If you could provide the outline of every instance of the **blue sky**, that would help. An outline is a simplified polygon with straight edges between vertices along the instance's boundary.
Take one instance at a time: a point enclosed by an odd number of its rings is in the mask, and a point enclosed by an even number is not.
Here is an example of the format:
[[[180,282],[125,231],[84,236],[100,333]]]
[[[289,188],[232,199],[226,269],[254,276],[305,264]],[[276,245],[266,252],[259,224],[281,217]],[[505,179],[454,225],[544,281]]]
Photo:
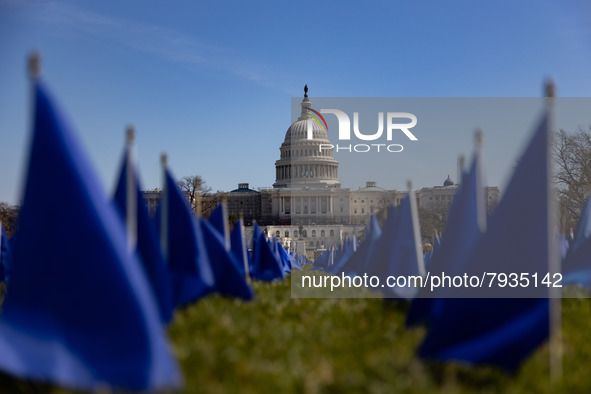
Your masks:
[[[243,181],[254,187],[270,187],[274,181],[274,163],[279,157],[279,146],[291,121],[290,97],[301,96],[304,83],[310,86],[310,96],[335,97],[535,97],[541,94],[543,80],[550,76],[556,81],[559,96],[587,97],[591,91],[591,22],[591,3],[584,1],[397,1],[340,2],[317,1],[280,2],[210,1],[148,2],[144,1],[38,1],[0,0],[0,201],[19,202],[30,127],[29,89],[24,63],[30,49],[38,49],[43,55],[44,79],[73,124],[108,191],[112,190],[123,146],[124,126],[134,124],[138,134],[137,156],[145,189],[155,187],[158,156],[165,150],[176,178],[199,173],[214,190],[230,190]],[[448,173],[454,174],[457,154],[469,152],[471,130],[459,130],[455,137],[467,139],[465,146],[450,143],[446,155],[429,155],[435,144],[426,144],[420,156],[434,159],[422,164],[426,172],[398,165],[384,186],[402,189],[409,177],[417,188],[441,183]],[[503,184],[512,155],[528,135],[529,129],[512,134],[518,142],[505,150],[492,139],[485,152],[489,184]],[[346,188],[362,185],[345,183]]]

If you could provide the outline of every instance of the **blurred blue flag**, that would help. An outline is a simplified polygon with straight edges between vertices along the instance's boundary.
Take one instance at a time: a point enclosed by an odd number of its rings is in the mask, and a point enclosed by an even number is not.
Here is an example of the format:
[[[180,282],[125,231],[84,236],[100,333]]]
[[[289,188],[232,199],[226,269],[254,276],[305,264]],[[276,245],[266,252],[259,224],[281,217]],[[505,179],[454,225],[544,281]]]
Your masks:
[[[34,88],[34,126],[23,203],[19,218],[19,233],[12,245],[14,262],[9,292],[4,303],[0,324],[0,369],[27,379],[42,380],[85,390],[110,387],[128,390],[153,390],[179,387],[183,379],[169,349],[169,345],[149,283],[136,256],[127,250],[125,231],[121,220],[103,190],[86,157],[41,83],[36,81]]]
[[[371,256],[372,250],[375,244],[380,237],[382,232],[375,214],[371,216],[367,229],[365,237],[363,241],[350,258],[345,261],[343,266],[333,270],[334,275],[343,272],[347,275],[363,275],[366,269],[367,264]]]
[[[284,264],[284,271],[287,271],[287,273],[290,273],[292,269],[292,261],[291,256],[285,249],[282,244],[278,241],[277,242],[277,246],[280,257]]]
[[[480,238],[476,247],[471,253],[469,259],[477,270],[488,272],[525,272],[531,275],[537,273],[540,280],[557,266],[558,248],[554,234],[554,216],[551,210],[552,199],[550,176],[548,119],[545,114],[519,163],[493,216],[490,220],[486,234]],[[515,370],[525,358],[549,336],[549,298],[533,298],[547,296],[549,291],[540,286],[520,295],[530,295],[532,298],[463,299],[441,305],[433,315],[429,331],[420,349],[421,357],[443,360],[453,359],[473,363],[493,364],[508,370]],[[508,294],[513,294],[509,288],[502,288]],[[447,234],[444,245],[449,241]]]
[[[434,252],[429,268],[431,274],[440,275],[443,271],[448,275],[462,275],[466,270],[469,260],[470,254],[475,248],[485,228],[486,223],[486,202],[480,164],[480,153],[477,149],[469,173],[464,173],[460,184],[461,186],[454,197],[449,213],[445,231],[445,242]],[[406,324],[410,327],[422,323],[428,323],[434,308],[440,307],[444,303],[456,303],[461,304],[462,300],[448,299],[437,299],[435,294],[427,294],[432,291],[427,288],[420,288],[418,297],[413,300],[407,316]],[[437,295],[442,296],[442,290],[438,289]],[[425,298],[429,296],[434,298]]]
[[[8,238],[7,237],[3,227],[0,221],[0,282],[8,282],[10,277],[12,264],[12,253]]]
[[[265,236],[256,222],[253,229],[253,269],[251,273],[252,278],[264,281],[271,281],[284,278],[283,265],[267,241]]]
[[[296,270],[303,271],[303,269],[298,260],[300,260],[297,255],[291,257],[291,266],[292,270]]]
[[[335,263],[326,270],[335,275],[339,273],[347,263],[356,250],[356,243],[355,239],[346,238],[342,246],[342,252],[338,254],[335,258]]]
[[[326,250],[313,262],[313,266],[312,270],[323,270],[327,269],[329,262],[330,256],[332,252],[332,247],[330,247],[330,248]]]
[[[240,298],[245,300],[249,300],[253,298],[253,293],[250,287],[247,283],[244,275],[240,270],[241,263],[236,258],[230,251],[226,250],[224,237],[208,222],[200,218],[195,218],[201,228],[207,249],[207,252],[215,280],[215,285],[214,290],[222,295]]]
[[[398,211],[391,205],[388,210],[388,215],[383,227],[381,235],[375,242],[365,269],[366,273],[380,277],[380,282],[385,284],[388,276],[416,276],[424,274],[424,263],[420,235],[418,229],[418,217],[414,192],[410,191],[402,201]],[[387,287],[382,289],[386,296],[397,297],[411,298],[418,291],[413,285],[403,287]]]
[[[137,251],[142,262],[143,267],[152,287],[154,293],[158,302],[161,318],[164,323],[168,323],[172,318],[173,309],[171,279],[163,258],[157,233],[152,221],[149,216],[146,204],[144,202],[136,171],[133,169],[133,192],[136,197],[136,213],[135,217],[137,222]],[[123,158],[120,174],[114,197],[115,204],[121,215],[124,221],[127,217],[127,187],[128,155],[127,151]]]
[[[215,285],[215,279],[207,252],[205,239],[201,228],[196,221],[189,207],[185,197],[179,189],[168,168],[165,172],[165,185],[155,217],[161,238],[161,246],[172,280],[173,305],[178,306],[188,304],[204,296],[213,290]]]
[[[245,232],[244,231],[243,219],[241,217],[235,225],[230,235],[231,247],[231,251],[234,255],[239,263],[239,267],[240,271],[246,276],[249,272],[252,264],[250,256],[248,252]]]

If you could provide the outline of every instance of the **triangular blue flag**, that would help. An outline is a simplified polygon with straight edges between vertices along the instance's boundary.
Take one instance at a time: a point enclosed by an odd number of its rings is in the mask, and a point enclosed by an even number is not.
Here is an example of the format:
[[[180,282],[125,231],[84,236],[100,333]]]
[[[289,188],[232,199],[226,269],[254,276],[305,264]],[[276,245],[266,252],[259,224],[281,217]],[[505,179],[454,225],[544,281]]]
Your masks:
[[[155,217],[160,234],[161,246],[172,280],[173,305],[177,306],[188,304],[204,296],[213,290],[216,283],[207,252],[205,239],[201,228],[197,223],[188,205],[187,199],[183,196],[169,170],[165,170],[165,185],[160,203],[157,209]]]
[[[240,298],[245,300],[249,300],[253,298],[253,293],[244,276],[239,269],[241,263],[238,262],[232,253],[226,250],[224,237],[208,222],[199,218],[195,218],[201,227],[207,249],[209,260],[212,264],[212,269],[215,280],[215,291],[222,295]]]
[[[400,208],[397,212],[394,207],[390,207],[387,218],[382,229],[382,234],[375,242],[369,259],[364,272],[380,277],[380,282],[386,283],[387,276],[404,277],[424,275],[424,266],[420,235],[418,229],[418,217],[414,192],[411,190],[401,202]],[[410,285],[406,287],[386,287],[382,289],[385,295],[391,297],[398,297],[411,298],[418,290]]]
[[[152,220],[149,216],[146,204],[144,203],[136,171],[132,168],[133,174],[133,190],[136,200],[136,214],[137,242],[136,246],[144,269],[152,287],[154,293],[158,302],[161,318],[164,323],[168,323],[172,319],[173,305],[172,298],[171,279],[168,271],[166,268],[160,248],[158,236]],[[127,175],[129,158],[127,151],[123,158],[120,174],[114,197],[115,204],[118,210],[121,214],[123,220],[127,220]]]
[[[47,381],[79,389],[90,390],[107,387],[129,390],[153,390],[179,387],[182,380],[179,370],[169,350],[169,345],[160,320],[157,304],[147,279],[135,255],[127,250],[126,237],[122,221],[109,201],[87,159],[41,83],[36,81],[34,88],[35,99],[34,128],[23,202],[19,218],[19,233],[12,245],[14,262],[10,286],[3,308],[0,323],[0,369],[23,378]]]
[[[251,277],[258,280],[267,281],[271,281],[284,278],[283,266],[272,249],[262,231],[256,222],[253,229],[253,269],[251,273]]]
[[[541,281],[544,273],[556,269],[558,258],[553,214],[551,210],[552,198],[550,175],[548,118],[544,115],[530,143],[515,170],[502,199],[496,209],[494,216],[490,218],[487,231],[469,257],[474,269],[489,272],[518,272],[537,273]],[[429,331],[420,349],[421,357],[444,360],[453,359],[473,363],[493,364],[508,370],[515,370],[526,357],[549,336],[549,298],[532,298],[504,299],[460,299],[442,304],[433,316]],[[529,286],[528,292],[517,294],[541,297],[549,295],[547,288]],[[503,288],[504,294],[512,294],[511,288]],[[446,235],[444,245],[450,240]]]
[[[241,217],[235,225],[230,235],[231,246],[231,250],[237,260],[239,264],[239,270],[247,277],[250,270],[252,264],[250,256],[247,249],[246,236],[244,230],[243,220]]]
[[[343,272],[347,275],[361,275],[365,272],[367,263],[371,257],[372,250],[375,244],[380,237],[382,232],[375,214],[370,217],[365,237],[363,241],[350,258],[345,261],[343,267],[337,267],[333,270],[334,274],[339,274]]]

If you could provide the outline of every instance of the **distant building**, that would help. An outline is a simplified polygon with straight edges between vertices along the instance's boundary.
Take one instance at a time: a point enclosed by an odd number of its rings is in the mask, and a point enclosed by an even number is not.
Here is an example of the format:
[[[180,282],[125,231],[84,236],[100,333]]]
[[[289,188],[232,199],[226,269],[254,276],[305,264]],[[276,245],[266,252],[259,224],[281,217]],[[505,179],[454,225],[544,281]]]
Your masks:
[[[243,215],[245,225],[251,226],[256,220],[261,220],[261,193],[257,191],[250,189],[248,183],[240,183],[237,188],[228,193],[225,194],[227,201],[228,216],[237,218],[241,215]]]

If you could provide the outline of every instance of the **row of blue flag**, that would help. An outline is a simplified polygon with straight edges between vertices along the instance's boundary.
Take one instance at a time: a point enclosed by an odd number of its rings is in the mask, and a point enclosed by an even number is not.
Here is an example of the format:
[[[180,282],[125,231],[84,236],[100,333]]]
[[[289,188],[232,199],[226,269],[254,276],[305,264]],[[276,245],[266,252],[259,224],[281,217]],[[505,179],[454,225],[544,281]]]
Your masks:
[[[276,239],[268,240],[261,229],[255,224],[252,255],[248,252],[242,219],[229,233],[225,204],[219,205],[208,220],[194,215],[168,168],[165,172],[165,182],[156,216],[150,217],[144,202],[129,143],[125,151],[114,197],[108,198],[70,127],[42,82],[34,79],[34,125],[23,200],[17,233],[9,240],[2,229],[0,241],[0,281],[7,281],[7,292],[0,319],[0,369],[23,378],[47,381],[75,388],[93,390],[107,387],[128,390],[176,389],[183,385],[183,377],[173,355],[165,327],[172,318],[175,308],[189,304],[209,294],[215,293],[248,301],[254,297],[249,278],[267,281],[281,279],[308,261],[302,256],[288,253]]]
[[[554,199],[552,191],[550,153],[552,104],[548,101],[529,143],[512,174],[507,187],[493,215],[488,216],[481,162],[481,142],[477,143],[471,166],[463,173],[460,187],[453,200],[442,239],[436,238],[432,250],[423,255],[419,250],[418,223],[412,192],[403,200],[398,210],[389,206],[387,217],[381,229],[374,215],[370,220],[364,241],[359,246],[355,240],[346,240],[340,247],[328,250],[313,263],[314,269],[337,275],[376,275],[384,279],[387,275],[424,275],[424,268],[432,274],[462,275],[475,267],[481,272],[562,272],[562,284],[591,285],[591,199],[587,202],[574,237],[568,240],[559,235],[555,221]],[[447,289],[439,289],[435,298],[427,294],[430,288],[383,288],[384,296],[410,299],[411,304],[407,317],[408,327],[423,325],[428,330],[418,352],[424,359],[452,360],[473,364],[491,364],[513,372],[528,355],[550,336],[551,305],[560,305],[560,300],[553,300],[547,288],[535,298],[455,298]]]

